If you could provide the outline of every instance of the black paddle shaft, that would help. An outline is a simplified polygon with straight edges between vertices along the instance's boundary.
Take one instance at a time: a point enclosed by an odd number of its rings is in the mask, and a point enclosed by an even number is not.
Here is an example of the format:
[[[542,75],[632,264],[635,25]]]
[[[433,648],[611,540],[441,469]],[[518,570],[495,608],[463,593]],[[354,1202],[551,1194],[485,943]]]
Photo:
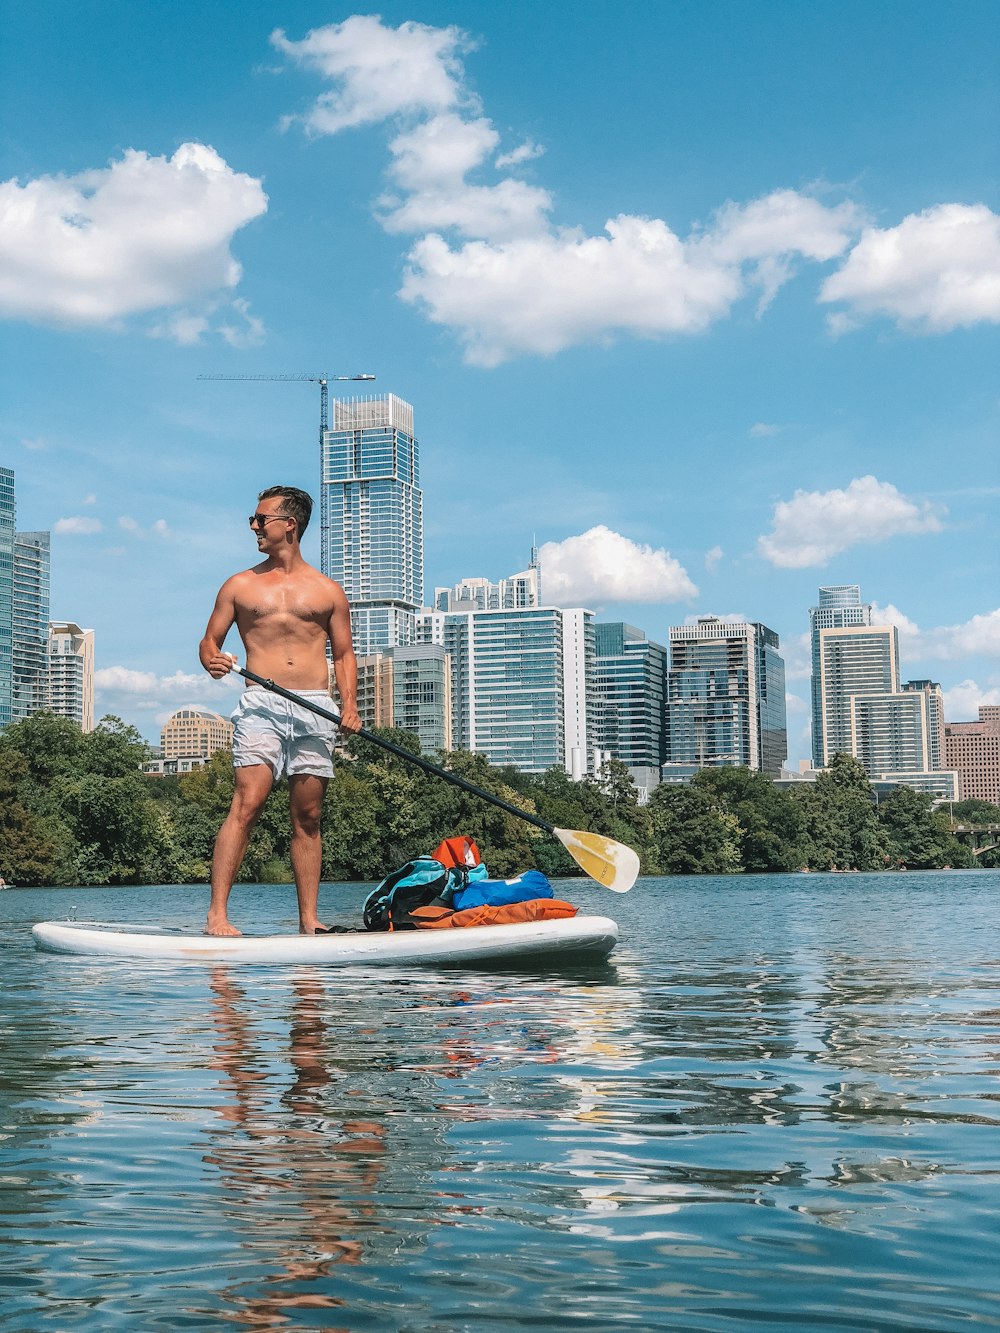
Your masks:
[[[382,749],[494,805],[509,814],[532,824],[550,834],[555,834],[554,826],[536,815],[530,813],[479,787],[465,779],[394,743],[362,727],[357,734]],[[247,679],[339,725],[340,719],[339,715],[297,695],[274,682],[247,669],[236,667],[237,672]]]

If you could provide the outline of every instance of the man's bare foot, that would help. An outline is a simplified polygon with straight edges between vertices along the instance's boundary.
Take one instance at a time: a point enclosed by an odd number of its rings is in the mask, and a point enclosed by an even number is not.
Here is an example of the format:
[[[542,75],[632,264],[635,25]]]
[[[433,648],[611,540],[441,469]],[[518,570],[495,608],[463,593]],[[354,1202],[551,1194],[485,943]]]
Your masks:
[[[329,933],[328,928],[318,920],[310,923],[300,922],[299,933],[308,935]]]
[[[241,932],[229,922],[227,918],[216,919],[209,917],[207,921],[204,933],[210,936],[216,936],[227,937],[240,936]]]

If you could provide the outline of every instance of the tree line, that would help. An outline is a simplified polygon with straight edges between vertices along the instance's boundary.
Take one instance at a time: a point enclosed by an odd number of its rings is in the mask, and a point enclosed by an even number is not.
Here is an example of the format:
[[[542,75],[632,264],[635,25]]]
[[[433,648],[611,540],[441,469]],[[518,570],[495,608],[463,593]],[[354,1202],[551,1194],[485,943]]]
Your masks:
[[[559,768],[538,776],[488,764],[483,756],[459,750],[437,755],[438,764],[557,826],[598,832],[636,848],[645,875],[1000,866],[997,850],[976,857],[951,834],[950,821],[1000,823],[1000,808],[977,800],[956,803],[951,812],[933,807],[929,796],[902,786],[877,802],[862,766],[843,753],[813,782],[782,791],[762,774],[743,768],[703,769],[688,786],[660,785],[644,806],[624,765],[611,760],[596,777],[575,781]],[[89,734],[69,720],[43,713],[11,726],[0,735],[0,875],[18,885],[114,885],[207,882],[215,835],[229,807],[233,783],[230,753],[218,752],[204,768],[179,777],[151,777],[140,772],[150,750],[134,727],[108,716]],[[350,739],[329,786],[324,820],[322,877],[328,881],[376,881],[413,856],[430,852],[443,837],[463,832],[475,837],[492,876],[503,877],[534,867],[553,877],[580,873],[562,846],[532,826],[356,737]],[[240,878],[243,882],[284,882],[290,880],[288,802],[271,799],[250,841]],[[417,754],[414,735],[389,729],[380,734]]]

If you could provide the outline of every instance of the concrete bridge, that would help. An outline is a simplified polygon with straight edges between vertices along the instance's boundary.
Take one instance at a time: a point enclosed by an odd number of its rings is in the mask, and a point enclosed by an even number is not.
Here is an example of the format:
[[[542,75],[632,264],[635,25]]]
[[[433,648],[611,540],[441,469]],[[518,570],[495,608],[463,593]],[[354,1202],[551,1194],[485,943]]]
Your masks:
[[[953,824],[950,831],[956,838],[970,849],[975,857],[987,851],[995,849],[1000,841],[1000,823],[980,824],[957,823]]]

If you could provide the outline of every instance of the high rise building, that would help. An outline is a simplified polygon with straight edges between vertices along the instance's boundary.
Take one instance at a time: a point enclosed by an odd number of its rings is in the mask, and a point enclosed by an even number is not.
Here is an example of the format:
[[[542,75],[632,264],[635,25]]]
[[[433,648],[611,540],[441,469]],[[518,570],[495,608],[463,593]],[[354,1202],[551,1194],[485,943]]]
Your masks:
[[[860,598],[847,609],[865,613],[857,624],[817,625],[816,607],[812,609],[814,654],[813,699],[814,764],[827,767],[838,752],[855,755],[873,781],[896,782],[940,795],[955,797],[958,783],[954,771],[942,771],[943,703],[940,684],[925,679],[900,683],[898,630],[892,625],[871,625],[869,607],[859,607]]]
[[[980,705],[978,721],[946,723],[944,727],[944,767],[958,772],[961,798],[966,799],[978,799],[1000,805],[1000,705]]]
[[[497,611],[425,612],[419,619],[417,633],[422,642],[443,645],[450,657],[453,746],[483,754],[493,765],[509,765],[538,774],[559,766],[576,779],[595,769],[592,723],[595,710],[594,679],[594,627],[590,610],[526,607]]]
[[[324,434],[321,464],[321,561],[323,572],[343,585],[351,606],[352,630],[356,651],[362,655],[413,642],[415,618],[424,601],[423,501],[419,483],[419,447],[413,433],[413,406],[391,394],[381,396],[333,400],[333,427]]]
[[[859,755],[855,697],[896,696],[900,691],[898,636],[896,626],[875,626],[867,624],[818,629],[814,632],[817,645],[817,680],[818,715],[813,717],[814,733],[819,739],[819,747],[813,758],[817,767],[828,766],[837,752]],[[887,749],[877,751],[877,755],[888,757]],[[873,757],[872,762],[878,767],[878,760]]]
[[[0,466],[0,731],[12,720],[13,655],[14,551],[16,527],[16,507],[14,483],[14,471]]]
[[[777,634],[759,622],[723,621],[715,617],[702,617],[693,624],[670,628],[670,664],[667,687],[667,741],[668,765],[680,765],[688,769],[718,766],[745,766],[779,778],[787,753],[784,663]]]
[[[530,568],[493,583],[484,578],[464,579],[452,588],[435,588],[434,609],[443,612],[477,610],[519,609],[540,606],[540,572],[537,560],[537,553],[533,548]]]
[[[94,730],[94,630],[84,629],[72,622],[51,622],[49,628],[50,707],[53,712],[76,721],[85,733]]]
[[[452,749],[451,677],[449,656],[441,645],[419,642],[359,656],[357,700],[358,713],[365,727],[394,727],[412,732],[418,739],[422,754]]]
[[[178,710],[171,715],[161,729],[161,753],[164,760],[199,757],[208,758],[218,751],[231,748],[233,739],[233,724],[220,715],[202,708],[189,707]]]
[[[861,602],[859,584],[820,587],[818,597],[818,605],[809,609],[812,657],[812,752],[815,767],[822,767],[824,749],[821,723],[819,630],[866,626],[872,624],[872,606]]]
[[[378,727],[387,728],[393,726],[392,697],[392,657],[385,651],[357,655],[357,711],[365,728]],[[330,692],[336,697],[336,687],[332,662],[330,668]]]
[[[15,722],[49,708],[49,668],[48,653],[50,598],[50,533],[44,532],[17,532],[14,547],[13,574],[13,620],[11,718]]]
[[[421,752],[429,754],[452,749],[452,721],[450,657],[440,645],[422,643],[396,647],[386,652],[392,663],[392,726],[414,733],[419,740]]]
[[[632,770],[659,769],[667,758],[666,729],[666,681],[668,660],[666,648],[649,640],[641,630],[621,621],[595,625],[595,744]]]

